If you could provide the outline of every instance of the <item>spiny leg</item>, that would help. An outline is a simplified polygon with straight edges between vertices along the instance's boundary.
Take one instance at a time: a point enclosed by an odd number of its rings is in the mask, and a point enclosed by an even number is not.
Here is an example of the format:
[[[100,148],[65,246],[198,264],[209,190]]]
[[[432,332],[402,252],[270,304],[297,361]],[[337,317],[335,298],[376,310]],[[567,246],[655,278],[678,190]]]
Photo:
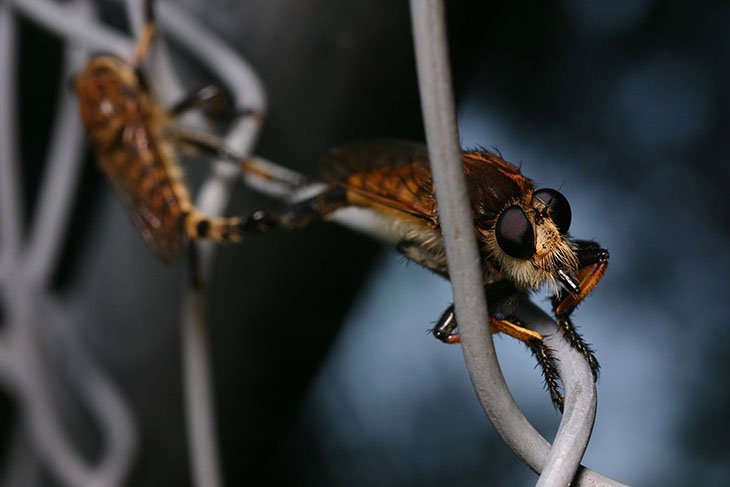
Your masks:
[[[578,333],[570,317],[566,315],[567,316],[557,316],[557,323],[560,330],[564,337],[572,347],[584,356],[590,367],[595,381],[599,378],[598,377],[600,366],[595,356],[595,352],[590,345],[586,343],[582,336]]]
[[[595,356],[594,350],[588,345],[577,331],[570,317],[575,308],[590,294],[605,273],[609,260],[609,254],[607,250],[601,248],[597,243],[588,241],[574,241],[579,246],[576,252],[579,262],[579,269],[575,276],[581,291],[577,295],[562,289],[553,299],[553,307],[559,328],[569,343],[584,356],[590,366],[595,380],[597,380],[600,366]]]
[[[179,147],[195,151],[197,153],[220,159],[236,165],[245,172],[267,180],[277,180],[265,167],[250,159],[243,159],[225,146],[220,138],[213,135],[185,129],[175,128],[173,134]],[[261,210],[253,213],[242,221],[240,229],[242,233],[267,233],[272,227],[280,226],[275,217],[266,211]]]
[[[236,165],[245,175],[253,176],[256,180],[264,180],[284,188],[289,192],[294,192],[312,183],[308,178],[292,171],[277,169],[272,171],[269,163],[256,157],[242,158],[224,145],[221,139],[211,134],[186,129],[174,128],[171,134],[175,139],[179,147],[215,158],[221,159]]]
[[[253,212],[248,217],[241,219],[238,228],[242,233],[251,234],[264,234],[278,227],[290,229],[302,227],[315,220],[322,219],[337,209],[347,205],[345,189],[337,187],[332,187],[319,194],[295,204],[290,205],[281,210],[265,210],[261,209]]]
[[[345,189],[336,186],[326,188],[320,193],[310,198],[277,211],[258,210],[243,218],[218,219],[204,218],[202,222],[195,221],[195,214],[191,226],[191,237],[196,239],[196,236],[216,239],[210,235],[225,234],[224,240],[239,241],[241,234],[264,234],[277,227],[294,228],[303,226],[314,220],[324,218],[337,209],[347,205],[347,194]],[[174,135],[181,145],[191,147],[201,152],[239,165],[244,171],[255,174],[265,179],[277,179],[263,167],[248,159],[242,159],[223,145],[221,140],[213,135],[175,128]],[[231,235],[234,239],[226,238]]]
[[[550,348],[544,343],[542,335],[524,327],[522,322],[516,316],[512,316],[507,320],[501,320],[490,317],[490,326],[493,333],[497,331],[504,333],[526,343],[536,358],[542,372],[546,387],[553,403],[559,411],[563,412],[564,400],[559,381],[559,377]]]
[[[347,198],[347,192],[344,188],[333,186],[312,197],[289,206],[274,216],[282,227],[289,228],[296,228],[304,226],[313,221],[325,218],[338,209],[348,205]]]
[[[555,406],[562,412],[564,401],[561,391],[557,369],[554,364],[552,354],[548,346],[544,343],[542,335],[526,328],[522,324],[516,317],[512,316],[507,320],[490,316],[490,329],[492,333],[501,332],[525,343],[533,353],[541,369],[546,387]],[[435,336],[446,343],[460,343],[460,335],[454,332],[457,326],[453,303],[443,313],[432,331]]]
[[[175,139],[179,147],[195,153],[223,160],[241,167],[243,170],[254,173],[265,179],[273,179],[273,176],[260,167],[252,163],[247,159],[243,159],[237,154],[225,146],[220,138],[211,134],[175,127],[172,131],[172,135]]]
[[[226,95],[223,89],[216,85],[212,84],[204,87],[189,94],[169,108],[169,113],[174,118],[178,118],[194,110],[202,109],[206,107],[213,107],[215,115],[211,118],[217,119],[223,112],[223,108],[226,103]],[[261,119],[262,117],[260,113],[253,109],[239,108],[228,112],[225,116],[227,120],[232,121],[242,117],[254,117]]]
[[[143,0],[143,6],[145,19],[145,23],[137,41],[135,49],[133,62],[134,66],[139,67],[149,52],[152,40],[154,36],[156,28],[156,24],[154,16],[153,0]]]
[[[526,343],[531,350],[541,368],[546,387],[550,395],[552,401],[556,408],[562,413],[564,408],[564,397],[561,392],[561,387],[559,381],[559,375],[554,363],[554,358],[549,347],[541,340],[533,339]]]
[[[501,280],[485,286],[485,293],[489,308],[490,317],[498,313],[511,315],[515,312],[516,303],[515,298],[517,291],[513,284],[507,280]],[[459,343],[459,335],[453,331],[457,328],[456,320],[453,303],[444,311],[434,327],[431,331],[438,339],[447,343]],[[399,244],[398,248],[401,250],[401,245],[408,241],[404,241]],[[409,254],[404,254],[410,258]]]
[[[223,90],[219,86],[211,84],[203,87],[187,95],[169,108],[169,112],[173,118],[177,118],[191,111],[214,105],[218,107],[224,103],[225,97]]]

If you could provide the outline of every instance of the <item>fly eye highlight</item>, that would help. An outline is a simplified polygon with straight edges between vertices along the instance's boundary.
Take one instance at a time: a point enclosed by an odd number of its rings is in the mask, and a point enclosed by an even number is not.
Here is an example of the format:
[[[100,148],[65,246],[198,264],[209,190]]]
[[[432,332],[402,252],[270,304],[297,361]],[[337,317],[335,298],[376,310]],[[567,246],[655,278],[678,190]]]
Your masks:
[[[546,206],[550,216],[557,227],[561,234],[567,234],[570,227],[572,216],[572,212],[567,198],[559,192],[553,189],[545,189],[537,190],[533,196],[543,202]]]
[[[498,244],[503,251],[514,258],[523,259],[529,259],[535,252],[535,238],[534,231],[530,222],[521,208],[517,205],[513,205],[504,210],[497,220],[495,231]]]

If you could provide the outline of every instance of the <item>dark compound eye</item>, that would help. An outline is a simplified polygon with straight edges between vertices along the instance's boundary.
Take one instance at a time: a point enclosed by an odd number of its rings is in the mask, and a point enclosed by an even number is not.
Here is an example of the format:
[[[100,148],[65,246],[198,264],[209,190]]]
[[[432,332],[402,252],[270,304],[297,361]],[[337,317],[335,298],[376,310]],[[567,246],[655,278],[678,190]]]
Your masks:
[[[563,234],[567,234],[571,224],[572,214],[569,203],[566,197],[556,190],[546,188],[536,191],[533,196],[547,205],[551,217],[558,229]]]
[[[535,253],[535,241],[534,232],[531,224],[524,212],[518,205],[513,205],[504,210],[498,219],[495,228],[497,241],[502,250],[510,256],[521,259],[528,259]]]

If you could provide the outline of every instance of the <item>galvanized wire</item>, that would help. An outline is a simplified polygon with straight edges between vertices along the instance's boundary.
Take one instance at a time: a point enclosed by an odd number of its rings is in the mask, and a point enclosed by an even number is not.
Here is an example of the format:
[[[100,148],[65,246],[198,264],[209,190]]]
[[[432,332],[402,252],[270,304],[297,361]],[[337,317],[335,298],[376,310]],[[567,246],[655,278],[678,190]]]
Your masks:
[[[569,367],[560,362],[564,355],[558,355],[561,375],[566,392],[565,412],[552,447],[547,451],[542,438],[521,413],[508,389],[496,358],[490,332],[480,264],[459,147],[452,91],[443,0],[410,0],[421,101],[441,226],[443,234],[465,360],[474,388],[484,410],[496,429],[516,454],[540,475],[538,486],[569,485],[574,477],[590,437],[595,416],[596,396],[593,377],[585,361],[572,361]],[[564,346],[568,344],[553,325],[548,343],[557,352],[570,352]]]
[[[137,443],[131,412],[119,392],[94,363],[78,342],[62,335],[59,348],[75,372],[69,376],[101,430],[105,447],[95,464],[83,458],[63,431],[48,388],[49,365],[42,360],[38,349],[41,341],[32,327],[38,320],[36,310],[45,309],[48,317],[63,322],[64,327],[53,327],[56,332],[69,328],[75,317],[57,305],[47,286],[51,271],[55,266],[68,222],[70,207],[80,169],[83,135],[76,104],[68,92],[66,81],[88,56],[86,49],[109,51],[128,59],[135,41],[105,26],[91,16],[87,2],[56,3],[44,0],[11,0],[0,5],[0,100],[5,108],[0,115],[0,244],[0,289],[9,323],[0,343],[0,377],[18,397],[29,427],[19,429],[16,452],[24,451],[22,432],[28,431],[36,448],[55,477],[67,486],[120,485],[129,472]],[[17,143],[14,77],[16,70],[15,16],[17,12],[69,41],[66,69],[60,90],[61,101],[51,140],[50,158],[42,184],[36,219],[31,224],[31,237],[27,243],[21,241],[23,226]],[[215,432],[214,411],[205,320],[205,295],[189,287],[183,302],[183,345],[184,375],[193,478],[196,485],[213,486],[222,484]],[[265,113],[265,95],[254,71],[230,49],[172,4],[163,2],[159,7],[159,17],[163,26],[227,84],[237,106]],[[223,164],[216,164],[204,182],[198,202],[200,209],[209,214],[218,214],[226,204],[239,172]],[[160,92],[173,97],[180,95],[181,89],[164,46],[158,43],[154,47],[150,63]],[[260,118],[239,119],[229,130],[224,142],[242,154],[248,154],[257,137]],[[209,275],[214,256],[214,246],[202,246],[203,275]],[[32,471],[24,472],[20,467],[8,469],[6,480],[34,477]],[[129,1],[131,22],[139,27],[141,3]]]
[[[50,274],[57,264],[59,251],[70,216],[70,206],[79,176],[82,135],[75,102],[69,99],[66,77],[59,82],[60,101],[51,138],[51,147],[42,184],[43,191],[37,196],[35,218],[27,224],[23,220],[18,141],[16,95],[17,52],[16,5],[5,2],[0,7],[0,99],[4,108],[0,117],[0,138],[3,142],[0,152],[0,222],[3,238],[0,248],[0,295],[5,309],[6,321],[0,345],[0,376],[21,407],[22,426],[16,430],[29,436],[31,446],[56,479],[64,485],[120,485],[128,474],[136,448],[137,436],[131,413],[122,395],[74,336],[73,313],[49,286]],[[102,446],[99,458],[92,463],[75,448],[73,439],[64,431],[51,389],[54,361],[60,361],[72,371],[72,387],[86,404],[101,433]],[[73,2],[65,5],[57,22],[62,23],[65,16],[73,17],[75,26],[89,23],[90,7],[84,3]],[[65,77],[78,68],[86,54],[78,45],[68,44],[65,48]],[[7,471],[6,480],[34,477],[35,462],[28,462]],[[18,444],[10,447],[15,457],[28,446],[17,434]],[[37,4],[31,1],[22,5],[32,15]],[[23,230],[26,226],[30,228],[27,239]]]
[[[183,359],[188,432],[195,485],[202,487],[214,487],[222,484],[222,475],[218,458],[213,387],[211,383],[210,358],[206,320],[206,294],[192,285],[187,285],[182,305]],[[187,49],[205,62],[227,87],[231,93],[235,107],[241,112],[251,109],[262,116],[266,111],[266,99],[262,84],[254,70],[230,48],[196,23],[180,9],[169,2],[159,4],[160,15],[165,20],[164,26]],[[212,169],[202,186],[196,201],[198,208],[205,214],[217,215],[224,211],[234,186],[239,177],[239,170],[220,161]],[[261,117],[243,117],[232,125],[223,140],[228,147],[245,157],[250,153],[259,133]],[[211,242],[197,243],[200,266],[200,276],[204,282],[208,281],[211,274],[216,245]]]
[[[83,15],[79,15],[79,2],[60,3],[47,0],[7,0],[15,10],[61,38],[71,40],[76,46],[91,51],[100,50],[110,52],[121,57],[127,56],[134,48],[134,40]]]

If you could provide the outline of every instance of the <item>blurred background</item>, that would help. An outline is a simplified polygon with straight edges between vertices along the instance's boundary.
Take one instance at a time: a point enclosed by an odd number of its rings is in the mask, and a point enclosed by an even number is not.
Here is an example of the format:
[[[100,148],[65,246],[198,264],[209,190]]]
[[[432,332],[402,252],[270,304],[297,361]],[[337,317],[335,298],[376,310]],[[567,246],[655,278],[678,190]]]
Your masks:
[[[718,485],[730,475],[730,409],[728,343],[730,336],[730,206],[724,203],[730,180],[730,34],[730,7],[723,2],[636,1],[474,2],[453,0],[446,2],[462,147],[495,147],[541,187],[561,188],[573,207],[572,235],[598,241],[612,253],[609,271],[595,292],[573,316],[602,364],[596,425],[583,464],[608,476],[635,485]],[[323,222],[298,231],[279,232],[220,249],[210,288],[209,314],[220,446],[227,485],[277,482],[300,485],[531,485],[537,478],[505,446],[486,419],[472,391],[459,347],[443,345],[426,332],[451,300],[450,284],[367,238]],[[256,153],[312,176],[328,147],[367,135],[423,140],[407,2],[267,1],[183,0],[179,5],[221,36],[256,68],[268,93],[269,109]],[[138,421],[141,439],[129,486],[190,484],[182,402],[179,323],[184,266],[167,266],[150,252],[89,156],[63,259],[54,279],[60,296],[78,308],[78,337],[122,389]],[[18,80],[26,209],[31,216],[61,74],[61,40],[30,22],[22,22]],[[494,337],[508,384],[526,415],[549,440],[560,423],[528,349],[508,338]],[[277,203],[239,187],[227,212],[237,214]],[[85,421],[73,421],[66,428],[91,458],[99,436]],[[21,408],[9,394],[2,399],[2,445],[8,445]],[[126,29],[124,7],[111,1],[99,4],[105,22]],[[190,91],[212,81],[183,58]],[[193,188],[205,173],[204,163],[185,166]],[[547,296],[537,294],[535,301],[549,311]],[[42,485],[57,485],[50,475],[42,475]]]

